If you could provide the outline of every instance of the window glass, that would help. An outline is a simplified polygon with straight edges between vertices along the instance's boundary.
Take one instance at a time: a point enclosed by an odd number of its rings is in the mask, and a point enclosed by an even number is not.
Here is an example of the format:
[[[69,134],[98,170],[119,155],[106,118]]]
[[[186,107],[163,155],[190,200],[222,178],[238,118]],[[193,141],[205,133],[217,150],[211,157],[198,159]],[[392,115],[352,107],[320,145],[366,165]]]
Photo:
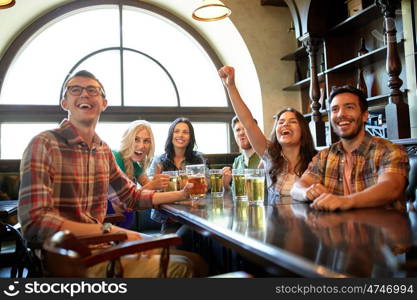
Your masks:
[[[100,81],[103,85],[106,93],[106,97],[108,101],[108,105],[113,106],[121,106],[121,86],[120,63],[120,52],[117,50],[111,50],[98,53],[95,55],[90,57],[81,63],[76,69],[74,73],[79,70],[87,70],[93,73]]]
[[[150,54],[166,68],[173,78],[178,88],[180,97],[180,106],[202,106],[223,107],[227,107],[227,98],[222,83],[217,74],[217,69],[202,47],[185,31],[180,27],[174,23],[153,13],[137,8],[124,9],[124,22],[123,33],[124,47],[136,49],[145,53]]]
[[[123,134],[126,129],[127,129],[129,122],[124,123],[120,122],[99,122],[97,126],[96,127],[96,132],[101,139],[108,144],[111,149],[114,150],[119,150],[120,146],[120,142]]]
[[[130,51],[124,51],[124,88],[125,92],[124,97],[126,106],[177,106],[177,97],[173,82],[170,79],[168,75],[159,64],[148,57],[139,53]]]
[[[3,123],[1,126],[1,159],[20,159],[24,150],[32,138],[39,133],[45,130],[56,128],[59,125],[56,123]],[[197,150],[203,153],[225,153],[229,152],[228,145],[228,125],[225,123],[213,123],[193,122],[196,138]],[[111,149],[119,150],[121,138],[129,123],[130,122],[99,122],[96,129],[97,134],[109,145]],[[158,155],[163,153],[170,123],[166,122],[152,122],[151,124],[155,139],[155,154]],[[17,140],[16,136],[20,137]]]
[[[226,95],[214,64],[203,48],[197,43],[193,37],[175,23],[154,13],[139,8],[124,6],[123,13],[123,47],[130,49],[124,52],[124,73],[122,78],[120,71],[120,48],[110,50],[109,47],[120,47],[119,26],[119,9],[116,5],[94,6],[87,10],[74,11],[47,26],[27,43],[10,67],[6,75],[0,96],[0,104],[32,104],[55,105],[59,103],[61,85],[68,73],[78,62],[82,61],[76,70],[85,69],[90,71],[102,81],[108,95],[109,105],[122,105],[121,83],[124,79],[124,106],[177,106],[177,96],[174,85],[178,88],[180,106],[191,107],[209,106],[214,107],[224,107],[228,106]]]
[[[161,15],[141,8],[123,5],[121,19],[119,13],[119,5],[93,5],[87,8],[77,9],[56,18],[36,31],[19,50],[6,73],[0,94],[0,105],[59,105],[61,85],[70,71],[75,68],[74,72],[84,69],[90,71],[97,76],[104,85],[110,106],[177,106],[190,107],[210,106],[215,107],[228,107],[227,98],[213,61],[194,37],[179,25]],[[25,123],[24,115],[17,112],[15,123],[0,124],[1,159],[20,158],[24,149],[32,137],[43,130],[56,127],[57,123]],[[226,123],[193,123],[195,129],[198,151],[205,153],[219,153],[228,151],[228,127]],[[120,139],[129,121],[116,123],[100,122],[97,128],[98,134],[114,149],[119,148]],[[156,144],[156,155],[163,152],[170,122],[153,122]],[[124,109],[111,108],[108,112],[111,120],[126,120],[119,118]],[[171,110],[164,119],[173,120]],[[207,119],[217,113],[210,110],[207,114]],[[120,19],[123,23],[123,39],[121,38]],[[195,110],[189,110],[192,117]],[[44,117],[39,114],[39,122]]]
[[[228,138],[228,124],[218,122],[214,123],[198,122],[193,122],[194,132],[195,130],[196,142],[198,147],[198,151],[206,154],[215,153],[229,153]]]
[[[119,18],[117,6],[101,6],[92,10],[73,12],[48,26],[30,40],[13,62],[6,75],[0,96],[0,104],[36,104],[55,105],[59,103],[59,94],[62,83],[67,74],[77,61],[89,54],[100,49],[119,45]],[[118,69],[107,69],[110,74]]]
[[[194,129],[197,147],[197,151],[207,154],[214,153],[229,153],[228,136],[228,124],[219,122],[214,123],[202,122],[192,122]],[[171,123],[166,123],[152,122],[152,129],[155,136],[156,141],[156,145],[155,154],[158,155],[164,153],[165,144],[168,134],[169,127]]]
[[[59,125],[56,123],[4,123],[0,125],[1,139],[1,159],[21,159],[24,151],[29,143],[33,137],[43,131],[55,128]]]
[[[225,153],[229,152],[228,145],[228,125],[225,123],[213,123],[193,122],[196,138],[196,142],[198,147],[197,150],[203,153],[209,154],[210,153]],[[111,122],[99,122],[96,131],[99,136],[113,149],[119,149],[121,138],[129,123]],[[165,144],[168,134],[168,130],[171,123],[165,122],[152,122],[151,125],[155,140],[155,156],[164,153]]]

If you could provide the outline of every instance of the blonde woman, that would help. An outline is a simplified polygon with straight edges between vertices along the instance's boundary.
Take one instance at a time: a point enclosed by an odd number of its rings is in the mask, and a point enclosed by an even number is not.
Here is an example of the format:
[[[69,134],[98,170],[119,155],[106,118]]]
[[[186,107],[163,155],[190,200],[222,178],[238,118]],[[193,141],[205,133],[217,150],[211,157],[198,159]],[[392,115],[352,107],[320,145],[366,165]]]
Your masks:
[[[112,150],[113,154],[117,163],[120,168],[132,181],[141,185],[143,189],[156,190],[163,189],[168,186],[170,176],[162,174],[157,174],[151,180],[146,174],[146,170],[149,166],[154,154],[155,146],[153,133],[149,122],[142,120],[137,120],[130,123],[127,129],[122,136],[120,148],[118,151]],[[109,191],[109,202],[107,213],[121,212],[126,216],[126,221],[118,225],[126,228],[131,226],[133,218],[133,213],[123,206],[114,195],[114,191]]]

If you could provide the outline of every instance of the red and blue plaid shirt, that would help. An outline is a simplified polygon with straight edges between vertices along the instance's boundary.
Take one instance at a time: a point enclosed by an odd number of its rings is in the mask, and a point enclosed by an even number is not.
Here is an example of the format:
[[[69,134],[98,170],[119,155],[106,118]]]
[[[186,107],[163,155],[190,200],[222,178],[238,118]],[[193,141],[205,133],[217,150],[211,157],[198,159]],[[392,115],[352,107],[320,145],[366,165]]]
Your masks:
[[[409,169],[408,155],[401,146],[379,137],[373,137],[366,133],[363,142],[352,153],[352,161],[353,167],[350,180],[353,193],[361,191],[377,183],[378,177],[385,173],[395,173],[407,178]],[[344,195],[343,179],[345,155],[340,141],[319,152],[313,159],[305,173],[311,176],[326,187],[330,193],[338,195]],[[398,209],[404,208],[405,201],[396,200],[390,205]]]
[[[143,191],[137,188],[133,182],[127,178],[117,165],[110,148],[95,134],[91,148],[84,142],[70,122],[64,119],[59,128],[43,132],[33,138],[24,152],[20,166],[21,182],[19,196],[18,215],[24,236],[29,241],[41,242],[49,236],[58,231],[65,219],[83,223],[102,223],[106,214],[109,185],[115,190],[120,200],[129,208],[134,210],[152,208],[153,191]]]

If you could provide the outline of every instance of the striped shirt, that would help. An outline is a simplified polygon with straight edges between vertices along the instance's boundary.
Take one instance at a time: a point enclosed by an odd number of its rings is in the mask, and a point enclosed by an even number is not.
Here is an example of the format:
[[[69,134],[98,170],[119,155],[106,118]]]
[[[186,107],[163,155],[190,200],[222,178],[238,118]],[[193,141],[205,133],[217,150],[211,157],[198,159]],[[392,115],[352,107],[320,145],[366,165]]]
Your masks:
[[[401,146],[379,137],[373,137],[366,133],[363,142],[352,153],[352,167],[350,181],[350,185],[352,193],[359,192],[377,183],[378,177],[385,173],[395,173],[403,176],[407,179],[409,167],[408,156]],[[343,182],[344,170],[344,166],[346,158],[341,141],[340,141],[319,152],[313,159],[305,173],[311,176],[326,187],[330,193],[337,195],[345,195]],[[398,200],[390,205],[399,208],[403,208],[404,203]]]
[[[110,149],[97,135],[94,136],[91,148],[83,141],[69,121],[64,120],[59,128],[43,132],[33,138],[26,149],[23,155],[20,168],[21,180],[19,195],[18,215],[24,236],[28,241],[41,242],[59,230],[65,219],[83,223],[102,223],[106,214],[109,185],[115,190],[120,200],[133,210],[151,208],[153,191],[142,191],[130,180],[124,174],[117,165]]]

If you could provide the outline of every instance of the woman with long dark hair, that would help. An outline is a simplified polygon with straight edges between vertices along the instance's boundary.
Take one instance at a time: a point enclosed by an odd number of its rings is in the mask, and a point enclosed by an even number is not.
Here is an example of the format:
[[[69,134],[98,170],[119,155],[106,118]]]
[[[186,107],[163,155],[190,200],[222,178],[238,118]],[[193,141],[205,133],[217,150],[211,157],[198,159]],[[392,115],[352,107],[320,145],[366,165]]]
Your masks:
[[[172,171],[185,170],[185,165],[200,164],[206,163],[201,153],[193,149],[197,146],[196,145],[194,129],[189,119],[181,117],[173,121],[168,130],[168,136],[165,143],[165,153],[159,156],[155,156],[149,169],[149,176],[155,176],[165,171]],[[165,224],[168,218],[158,211],[153,209],[151,213],[151,218],[155,221]]]
[[[269,141],[265,136],[260,129],[254,119],[250,111],[240,96],[235,84],[234,77],[234,69],[229,66],[224,66],[219,70],[219,74],[227,90],[236,114],[245,128],[248,137],[252,146],[258,155],[262,158],[267,174],[267,183],[270,200],[276,195],[283,196],[289,196],[293,184],[303,173],[311,160],[316,153],[313,140],[307,123],[305,119],[299,112],[292,108],[287,108],[279,112],[275,117],[275,122]]]
[[[169,171],[184,170],[186,165],[195,164],[201,164],[205,162],[202,153],[194,150],[196,145],[194,129],[189,119],[181,117],[173,121],[169,128],[168,135],[165,145],[165,153],[153,159],[150,169],[150,175],[158,174],[164,171]]]

